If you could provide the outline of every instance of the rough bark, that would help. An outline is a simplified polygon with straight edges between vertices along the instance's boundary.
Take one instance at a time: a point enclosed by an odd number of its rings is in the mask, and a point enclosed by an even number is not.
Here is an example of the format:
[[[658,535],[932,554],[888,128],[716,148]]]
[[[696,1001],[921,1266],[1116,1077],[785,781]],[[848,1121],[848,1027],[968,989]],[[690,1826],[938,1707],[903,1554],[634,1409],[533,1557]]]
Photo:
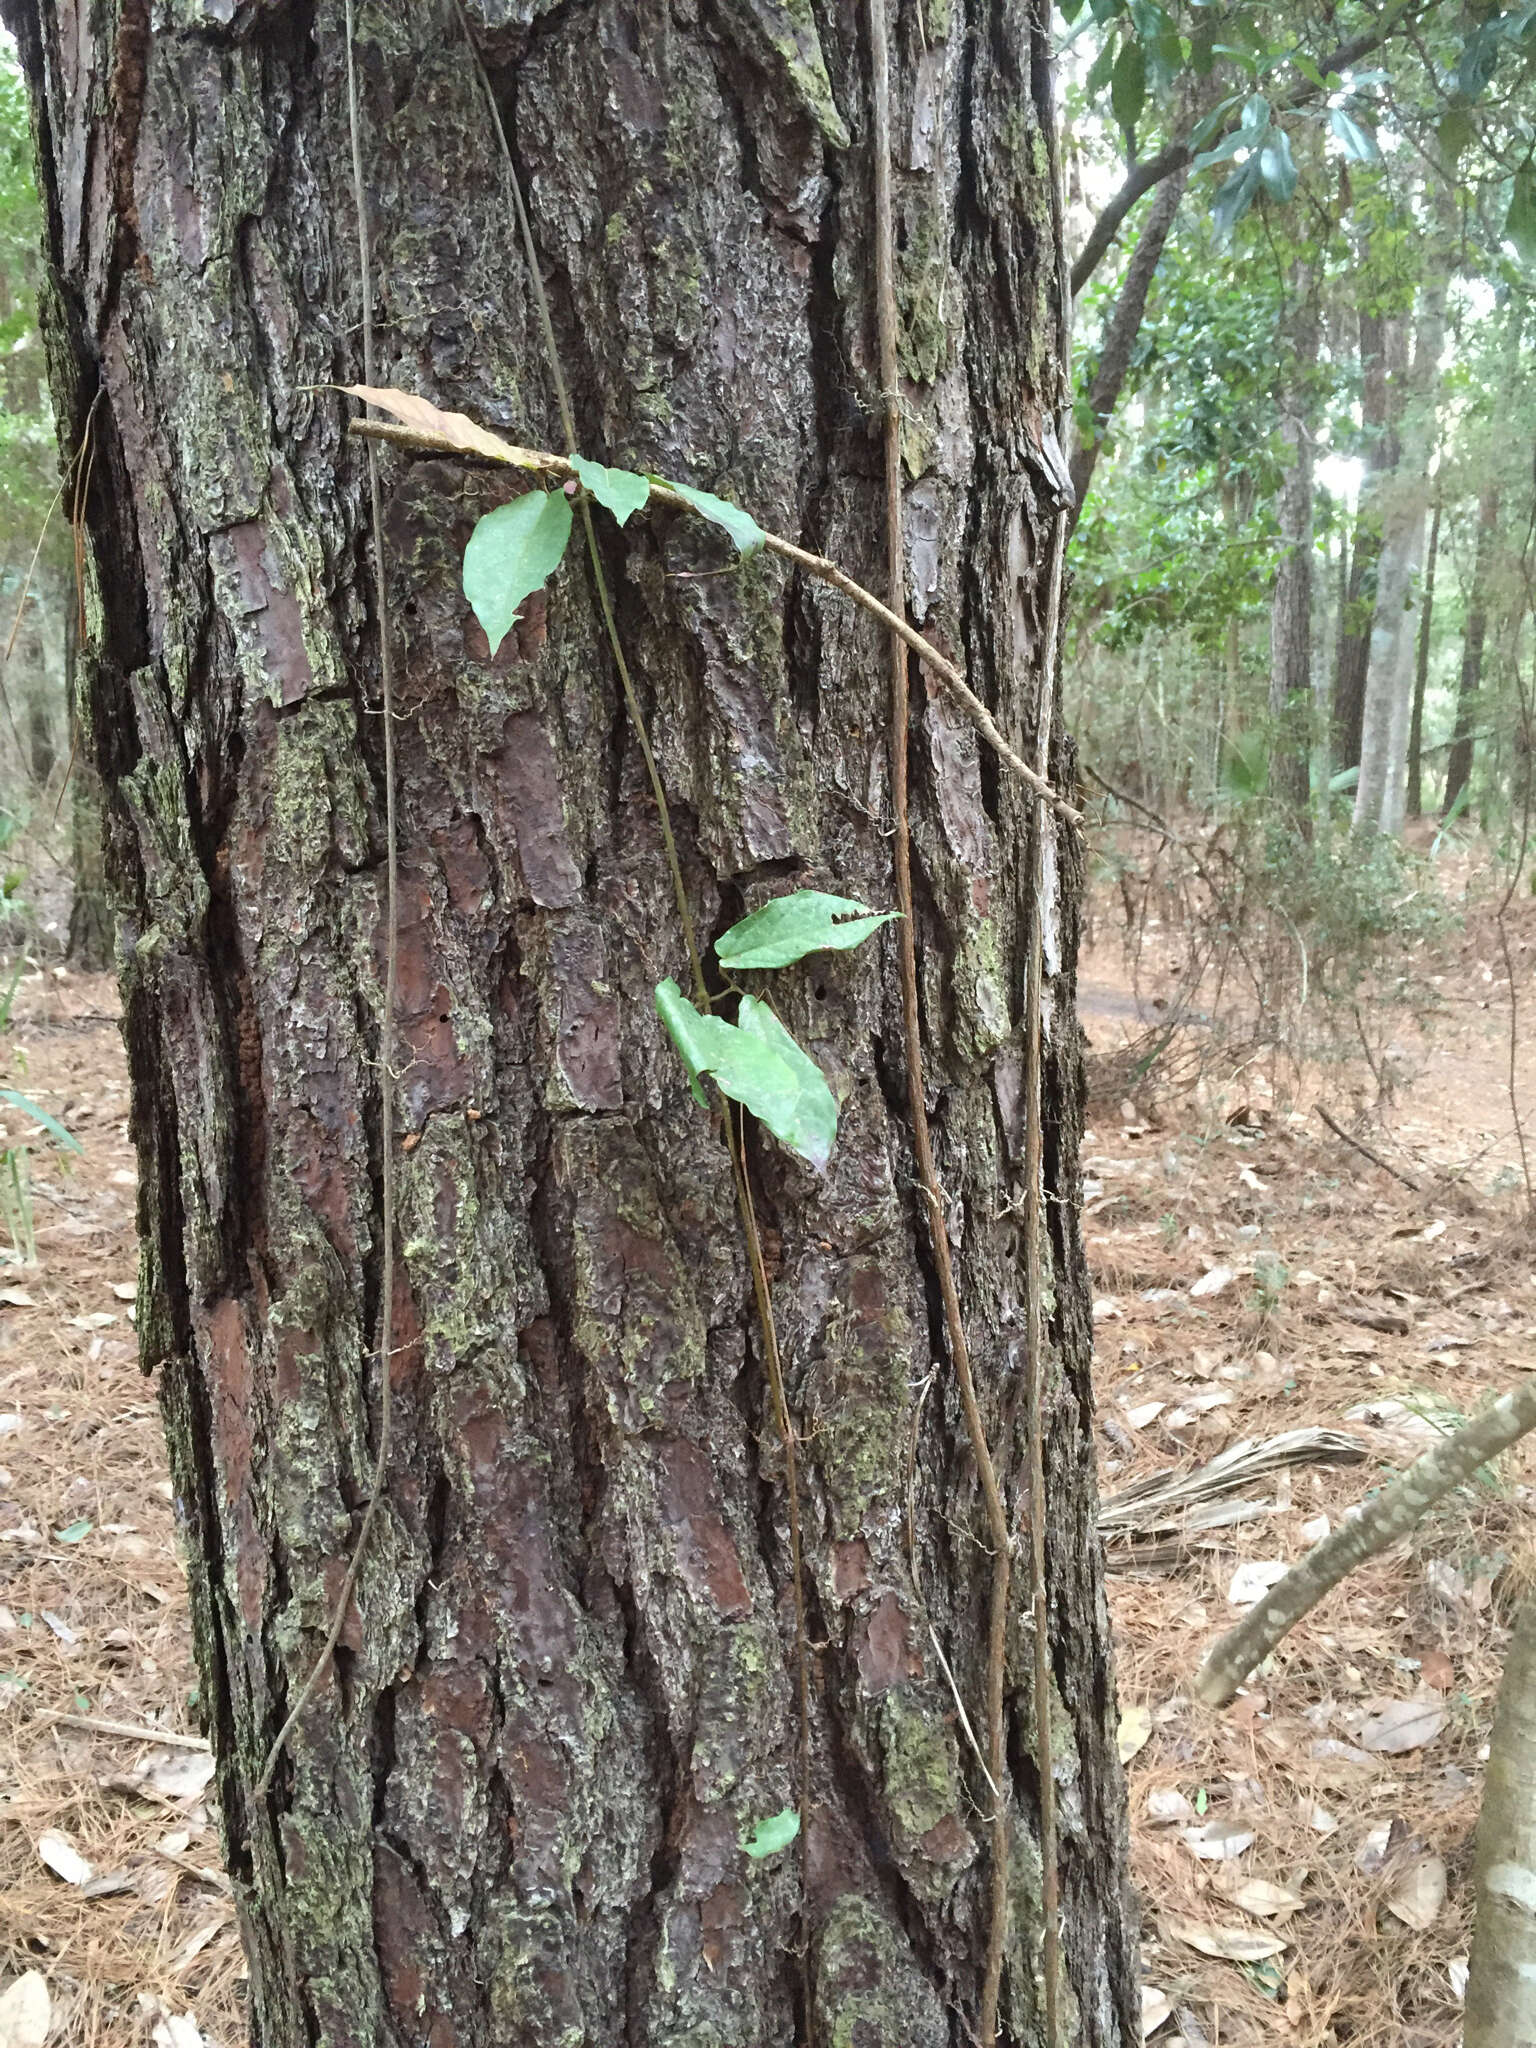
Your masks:
[[[1269,711],[1275,736],[1270,780],[1275,792],[1299,812],[1305,812],[1309,791],[1308,729],[1311,697],[1313,562],[1313,445],[1311,413],[1320,335],[1320,318],[1315,275],[1309,265],[1295,264],[1291,279],[1293,309],[1289,322],[1290,363],[1279,431],[1287,452],[1287,467],[1276,510],[1281,551],[1271,603],[1271,653]]]
[[[1341,771],[1360,765],[1366,679],[1381,534],[1380,513],[1375,497],[1377,478],[1395,465],[1395,449],[1389,424],[1384,322],[1379,314],[1362,306],[1359,315],[1359,348],[1362,376],[1362,426],[1367,436],[1346,589],[1340,613],[1333,716],[1334,768]]]
[[[1087,402],[1093,425],[1089,437],[1078,439],[1071,458],[1071,476],[1076,501],[1071,516],[1074,525],[1080,516],[1109,425],[1123,389],[1154,276],[1180,206],[1189,174],[1187,164],[1169,176],[1161,185],[1130,260],[1100,346]]]
[[[113,965],[114,911],[103,858],[100,780],[92,763],[77,757],[71,770],[71,900],[67,939],[67,959],[82,972],[100,972]]]
[[[581,565],[569,561],[493,661],[458,589],[462,542],[505,484],[447,463],[388,460],[387,551],[398,657],[400,1073],[376,1071],[383,934],[381,756],[361,464],[328,383],[357,377],[359,309],[339,5],[283,0],[157,11],[123,0],[81,18],[6,0],[39,103],[54,389],[71,446],[100,385],[91,491],[90,737],[126,921],[124,998],[142,1176],[144,1358],[162,1385],[259,2046],[845,2043],[964,2041],[985,1957],[987,1794],[933,1643],[978,1721],[990,1576],[974,1476],[944,1350],[909,1153],[895,951],[888,939],[778,975],[773,999],[841,1095],[841,1141],[823,1180],[764,1142],[752,1152],[801,1461],[814,1665],[808,1858],[747,1859],[742,1829],[796,1800],[795,1653],[782,1466],[721,1141],[658,1032],[651,989],[685,964],[654,811]],[[867,68],[854,10],[571,1],[537,12],[469,2],[524,178],[586,451],[728,493],[879,585],[881,519],[870,288]],[[1082,855],[1052,830],[1040,910],[1021,886],[1031,811],[944,698],[920,695],[912,758],[919,961],[935,1140],[986,1419],[1018,1509],[1024,977],[1031,917],[1046,918],[1050,1603],[1072,2040],[1106,2047],[1137,2038],[1121,1783],[1093,1507],[1089,1301],[1075,1213],[1080,1073],[1071,995]],[[1047,36],[1017,1],[904,23],[895,92],[910,605],[1025,751],[1060,475],[1057,233],[1049,193]],[[706,528],[656,514],[604,540],[703,935],[794,882],[890,901],[882,642],[843,600],[759,557],[728,572]],[[495,147],[450,5],[428,0],[359,17],[381,368],[394,381],[547,447],[558,436]],[[297,1728],[268,1800],[250,1796],[266,1747],[314,1661],[369,1485],[376,1438],[381,1091],[399,1128],[402,1246],[387,1495],[339,1655]],[[1034,2045],[1040,1898],[1028,1637],[1015,1614],[1006,1678],[1016,1810],[1004,2035]]]
[[[1442,814],[1448,816],[1471,778],[1488,618],[1489,587],[1499,514],[1499,489],[1492,484],[1480,495],[1472,580],[1468,600],[1458,684],[1455,732],[1448,759]]]
[[[1466,2001],[1464,2048],[1530,2048],[1536,2041],[1536,1600],[1528,1594],[1521,1605],[1509,1645],[1500,1688],[1477,1831],[1474,1872],[1475,1918]]]
[[[1408,748],[1406,813],[1409,818],[1417,819],[1423,812],[1422,779],[1422,744],[1423,718],[1429,667],[1436,573],[1442,512],[1441,498],[1437,492],[1434,502],[1425,556],[1425,567],[1418,630],[1415,674]]]

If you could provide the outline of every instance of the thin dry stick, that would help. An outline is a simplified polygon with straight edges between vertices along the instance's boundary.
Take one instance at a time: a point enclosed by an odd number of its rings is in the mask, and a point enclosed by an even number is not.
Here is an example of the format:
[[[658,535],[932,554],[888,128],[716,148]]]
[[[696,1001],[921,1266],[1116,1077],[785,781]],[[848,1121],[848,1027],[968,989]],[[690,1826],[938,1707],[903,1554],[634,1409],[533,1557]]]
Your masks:
[[[923,1196],[949,1347],[985,1507],[992,1546],[989,1626],[986,1650],[986,1771],[997,1792],[992,1813],[989,1917],[978,2023],[979,2048],[994,2048],[1008,1925],[1009,1833],[1005,1698],[1006,1644],[1011,1572],[1010,1530],[978,1403],[961,1305],[951,1263],[942,1192],[935,1165],[926,1113],[915,944],[908,793],[909,697],[908,646],[929,654],[927,643],[907,630],[901,481],[901,415],[895,289],[886,0],[870,0],[875,220],[874,239],[879,367],[884,413],[888,605],[879,609],[890,630],[890,739],[898,945],[908,1099],[918,1180]],[[1030,787],[1050,788],[1019,760]]]
[[[265,1798],[288,1738],[313,1697],[330,1662],[346,1620],[385,1487],[391,1433],[395,1238],[395,1169],[393,1107],[397,962],[397,845],[394,699],[381,485],[376,447],[369,443],[368,460],[375,608],[379,625],[385,820],[385,979],[379,1033],[381,1200],[381,1295],[379,1312],[380,1422],[369,1497],[324,1644],[270,1750],[253,1796]],[[359,255],[365,383],[374,381],[374,339],[369,234],[354,44],[354,0],[344,0],[348,110]]]
[[[810,1686],[796,1441],[784,1386],[781,1355],[742,1136],[732,1118],[730,1101],[717,1090],[748,1256],[770,1390],[783,1445],[796,1629],[797,1686],[800,1712],[798,1761],[802,1890],[808,1890],[810,1782]],[[665,791],[622,643],[598,546],[587,492],[581,491],[578,501],[595,588],[630,721],[640,746],[654,800],[688,956],[696,1001],[707,1010],[709,998]],[[454,6],[489,109],[518,226],[569,457],[578,452],[573,413],[527,209],[495,95],[460,0]],[[802,1969],[806,1978],[806,2011],[809,2016],[809,1944],[802,1946]],[[576,473],[568,461],[562,466],[571,477]]]
[[[1469,1423],[1423,1453],[1400,1477],[1324,1538],[1234,1627],[1212,1645],[1191,1687],[1195,1696],[1210,1705],[1223,1705],[1284,1635],[1351,1571],[1410,1531],[1433,1504],[1536,1426],[1536,1381],[1528,1380],[1494,1400]]]
[[[1416,1193],[1423,1193],[1421,1184],[1385,1159],[1362,1140],[1350,1133],[1339,1124],[1321,1103],[1315,1103],[1314,1107],[1322,1122],[1340,1139],[1370,1161]]]
[[[839,590],[903,641],[948,688],[1007,767],[1070,825],[1081,826],[1083,814],[1039,777],[1008,743],[981,699],[970,689],[961,670],[946,658],[922,634],[829,559],[802,548],[772,531],[763,530],[766,550],[796,565],[807,573]],[[567,482],[577,474],[569,460],[546,450],[526,449],[507,442],[505,456],[494,456],[485,445],[472,450],[449,435],[388,422],[356,420],[349,429],[356,435],[388,442],[414,453],[463,459],[471,454],[482,460],[544,473]],[[667,485],[652,483],[649,494],[657,503],[695,516],[698,509]]]
[[[98,1716],[39,1708],[34,1717],[51,1724],[118,1739],[186,1750],[207,1754],[212,1747],[205,1739],[181,1732],[121,1722]]]
[[[1027,1498],[1030,1536],[1035,1741],[1040,1790],[1040,1849],[1042,1865],[1043,1999],[1046,2048],[1057,2048],[1059,2033],[1060,1946],[1056,1808],[1051,1733],[1052,1682],[1046,1549],[1045,1420],[1045,1375],[1042,1260],[1043,1212],[1043,1118],[1042,1029],[1045,811],[1041,807],[1035,819],[1027,890],[1030,918],[1025,1024],[1025,1100],[1026,1106],[1024,1220],[1026,1327]],[[1059,512],[1053,535],[1046,627],[1037,698],[1037,764],[1043,777],[1048,769],[1069,514]]]

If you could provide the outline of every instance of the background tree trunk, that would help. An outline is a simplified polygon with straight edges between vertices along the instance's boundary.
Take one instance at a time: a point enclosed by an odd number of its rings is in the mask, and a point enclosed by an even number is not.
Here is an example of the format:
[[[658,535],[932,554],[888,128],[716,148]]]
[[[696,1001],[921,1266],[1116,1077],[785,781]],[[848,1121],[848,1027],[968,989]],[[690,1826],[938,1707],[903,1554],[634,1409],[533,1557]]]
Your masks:
[[[398,679],[400,1073],[376,1068],[384,938],[381,741],[362,466],[329,383],[357,378],[360,312],[339,5],[284,0],[170,16],[125,0],[79,20],[6,0],[38,102],[54,390],[71,449],[100,386],[87,522],[102,636],[89,659],[90,747],[105,784],[108,858],[126,911],[124,999],[142,1172],[141,1346],[159,1379],[188,1537],[196,1630],[260,2048],[515,2044],[954,2043],[967,2038],[985,1955],[988,1793],[933,1645],[981,1726],[990,1559],[927,1258],[906,1125],[895,945],[885,939],[777,976],[772,996],[842,1097],[840,1145],[821,1180],[763,1141],[752,1156],[801,1454],[813,1690],[808,1857],[746,1858],[742,1830],[796,1800],[795,1648],[783,1471],[721,1142],[657,1028],[651,989],[685,964],[655,816],[582,565],[572,559],[492,660],[458,587],[462,543],[505,483],[444,462],[390,463],[386,517]],[[882,584],[863,13],[594,1],[518,22],[469,0],[524,179],[586,451],[735,495],[775,526]],[[988,1427],[1018,1510],[1024,974],[1034,916],[1045,919],[1051,1631],[1072,2040],[1136,2040],[1134,1946],[1090,1446],[1090,1309],[1076,1215],[1079,1073],[1072,979],[1082,854],[1052,831],[1040,908],[1022,885],[1030,811],[947,701],[921,693],[911,741],[919,956],[935,1137]],[[1060,476],[1059,229],[1050,197],[1047,33],[1016,0],[966,0],[947,23],[953,59],[904,17],[895,84],[910,604],[1028,751]],[[730,566],[707,528],[649,513],[603,543],[705,938],[794,882],[890,902],[884,640],[844,602],[762,558]],[[367,6],[358,25],[382,375],[539,444],[558,436],[494,140],[451,6]],[[265,1801],[252,1786],[322,1641],[369,1486],[377,1437],[381,1091],[401,1135],[393,1452],[354,1613]],[[1041,1920],[1028,1636],[1020,1609],[1006,1669],[1015,1812],[1004,2036],[1035,2045]]]
[[[1442,815],[1449,815],[1471,778],[1488,615],[1489,583],[1499,515],[1499,490],[1491,485],[1480,495],[1472,580],[1467,605],[1458,687],[1455,733],[1448,759]]]
[[[1277,509],[1281,553],[1272,597],[1269,713],[1276,733],[1270,784],[1299,813],[1305,813],[1309,789],[1308,725],[1310,712],[1313,569],[1313,443],[1311,423],[1320,326],[1315,277],[1308,265],[1296,263],[1291,274],[1292,310],[1289,320],[1290,370],[1279,429],[1289,457]]]
[[[1354,829],[1400,835],[1405,817],[1409,734],[1414,690],[1415,613],[1412,589],[1422,563],[1430,492],[1429,468],[1434,442],[1433,406],[1445,331],[1446,271],[1443,251],[1430,257],[1414,330],[1411,363],[1407,354],[1407,319],[1394,316],[1386,322],[1386,368],[1396,388],[1395,461],[1380,483],[1386,497],[1369,654]]]
[[[1437,493],[1434,501],[1425,556],[1425,565],[1417,644],[1415,676],[1408,748],[1406,812],[1409,818],[1417,819],[1423,812],[1422,777],[1422,737],[1424,706],[1427,689],[1436,572],[1442,513],[1441,496]]]
[[[1376,478],[1395,461],[1389,426],[1384,322],[1379,313],[1362,306],[1359,313],[1359,346],[1362,375],[1362,425],[1368,434],[1346,586],[1340,613],[1333,725],[1333,766],[1336,772],[1359,766],[1370,638],[1381,537],[1380,509],[1376,501]]]

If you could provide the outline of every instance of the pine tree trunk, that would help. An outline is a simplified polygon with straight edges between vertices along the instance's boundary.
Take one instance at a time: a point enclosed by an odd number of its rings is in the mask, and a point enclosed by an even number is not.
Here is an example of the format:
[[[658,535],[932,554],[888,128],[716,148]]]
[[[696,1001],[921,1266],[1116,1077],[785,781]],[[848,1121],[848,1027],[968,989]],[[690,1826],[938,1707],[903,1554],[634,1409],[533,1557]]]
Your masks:
[[[1313,443],[1309,418],[1319,343],[1319,313],[1314,276],[1309,266],[1298,263],[1292,269],[1293,310],[1289,324],[1292,354],[1279,431],[1287,452],[1287,467],[1277,509],[1281,553],[1271,603],[1271,656],[1269,711],[1275,736],[1270,783],[1279,797],[1304,815],[1309,791],[1308,730],[1311,696],[1313,561]]]
[[[915,1190],[892,938],[777,975],[773,1001],[836,1084],[841,1137],[822,1179],[762,1138],[751,1151],[801,1463],[812,1688],[808,1856],[745,1856],[743,1830],[798,1800],[795,1632],[783,1467],[721,1137],[658,1031],[651,990],[686,965],[656,817],[584,567],[573,555],[493,660],[459,589],[463,541],[506,482],[450,462],[388,458],[386,532],[398,680],[399,1072],[377,1067],[385,936],[382,741],[363,464],[330,384],[358,379],[360,308],[340,4],[156,9],[123,0],[78,18],[5,0],[39,104],[55,397],[72,450],[99,387],[87,528],[103,635],[88,652],[91,747],[104,777],[108,860],[126,916],[124,993],[145,1235],[139,1335],[165,1406],[258,2048],[571,2048],[887,2042],[949,2048],[974,2024],[987,1943],[991,1799],[956,1704],[982,1727],[990,1556]],[[727,493],[873,586],[884,582],[871,275],[869,81],[863,12],[742,1],[514,10],[469,1],[529,201],[586,452]],[[1031,810],[948,700],[918,684],[911,753],[923,1029],[936,1144],[986,1424],[1020,1514],[1022,1011],[1033,918],[1045,919],[1050,1614],[1070,2041],[1106,2048],[1138,2038],[1123,1801],[1094,1510],[1088,1292],[1075,1208],[1081,1111],[1073,984],[1082,851],[1052,829],[1040,904],[1023,884]],[[909,604],[1028,753],[1060,477],[1059,230],[1050,198],[1047,31],[1015,0],[902,16],[894,84]],[[847,602],[761,556],[734,567],[706,527],[648,511],[603,543],[703,936],[794,884],[891,903],[884,640]],[[540,446],[559,438],[495,142],[452,5],[366,5],[358,29],[381,376]],[[386,1495],[341,1643],[264,1799],[253,1790],[267,1748],[317,1657],[369,1489],[377,1442],[381,1095],[399,1133],[401,1246]],[[1003,2040],[1039,2044],[1037,1782],[1022,1565],[1005,1672],[1014,1822]]]
[[[1470,781],[1474,757],[1475,737],[1488,618],[1489,584],[1499,511],[1498,486],[1489,486],[1480,497],[1472,581],[1468,601],[1458,685],[1455,733],[1448,760],[1442,815],[1448,816]]]

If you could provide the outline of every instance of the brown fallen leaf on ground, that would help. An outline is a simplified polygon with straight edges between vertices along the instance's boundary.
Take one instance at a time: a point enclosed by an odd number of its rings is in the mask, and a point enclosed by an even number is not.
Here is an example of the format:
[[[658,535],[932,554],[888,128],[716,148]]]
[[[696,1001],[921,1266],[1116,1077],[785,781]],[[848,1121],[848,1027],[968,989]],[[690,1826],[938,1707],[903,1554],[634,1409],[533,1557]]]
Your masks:
[[[1166,1916],[1161,1921],[1162,1931],[1171,1938],[1214,1958],[1236,1962],[1260,1961],[1281,1954],[1290,1945],[1278,1936],[1249,1928],[1212,1925]]]
[[[1445,1705],[1438,1695],[1391,1702],[1379,1712],[1369,1716],[1359,1733],[1359,1746],[1364,1750],[1387,1754],[1400,1754],[1422,1748],[1433,1742],[1445,1725],[1448,1715]]]
[[[1432,1852],[1425,1851],[1412,1857],[1393,1875],[1391,1885],[1384,1901],[1387,1911],[1412,1929],[1422,1932],[1432,1926],[1444,1906],[1447,1889],[1447,1870],[1443,1859]]]
[[[1261,1878],[1222,1871],[1213,1880],[1214,1888],[1240,1909],[1259,1919],[1283,1919],[1304,1906],[1305,1902],[1300,1894],[1286,1886]]]

